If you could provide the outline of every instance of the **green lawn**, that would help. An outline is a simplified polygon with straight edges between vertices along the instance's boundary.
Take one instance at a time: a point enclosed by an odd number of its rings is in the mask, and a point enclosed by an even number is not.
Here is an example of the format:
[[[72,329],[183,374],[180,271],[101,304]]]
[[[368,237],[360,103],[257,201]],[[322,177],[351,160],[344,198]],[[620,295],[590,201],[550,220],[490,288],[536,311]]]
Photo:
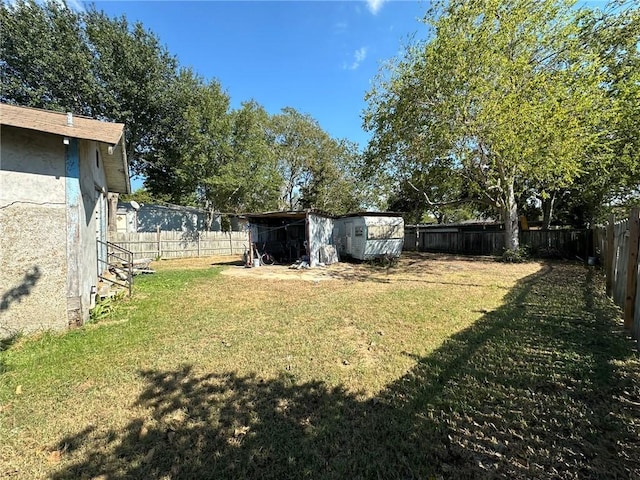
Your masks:
[[[640,367],[635,349],[620,328],[619,312],[602,293],[602,280],[595,270],[563,263],[509,265],[481,259],[460,259],[430,255],[404,255],[399,265],[386,272],[363,264],[357,274],[323,281],[252,278],[221,274],[221,267],[196,268],[161,262],[155,275],[137,278],[133,299],[120,303],[106,319],[69,333],[22,340],[0,352],[0,478],[104,479],[271,478],[639,478],[640,468]]]

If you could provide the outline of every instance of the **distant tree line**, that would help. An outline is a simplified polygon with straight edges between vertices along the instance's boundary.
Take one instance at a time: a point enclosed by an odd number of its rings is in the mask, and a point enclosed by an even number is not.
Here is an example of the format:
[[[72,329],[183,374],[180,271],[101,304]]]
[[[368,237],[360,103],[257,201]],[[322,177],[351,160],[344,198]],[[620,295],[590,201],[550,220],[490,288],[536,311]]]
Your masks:
[[[612,211],[638,201],[640,189],[640,8],[631,0],[617,0],[602,9],[576,8],[572,0],[434,0],[425,16],[426,40],[413,43],[383,67],[367,95],[364,126],[373,136],[364,152],[347,140],[332,138],[312,117],[288,107],[273,115],[252,99],[233,109],[222,84],[181,66],[152,31],[123,17],[112,18],[92,7],[87,12],[76,12],[57,1],[0,0],[0,68],[2,72],[1,102],[66,111],[126,124],[127,152],[133,172],[145,176],[144,191],[136,193],[141,198],[202,207],[211,213],[309,208],[341,213],[370,205],[403,212],[410,222],[429,220],[444,222],[484,216],[503,220],[510,249],[517,249],[518,216],[541,220],[547,228],[554,219],[576,226],[594,225]]]
[[[229,96],[217,80],[206,80],[189,68],[183,68],[155,34],[139,23],[129,23],[125,17],[112,18],[93,7],[84,12],[76,12],[57,1],[20,0],[9,3],[0,0],[0,67],[2,71],[1,102],[63,111],[126,124],[127,153],[133,173],[145,176],[144,190],[133,196],[204,208],[208,212],[239,212],[307,208],[342,213],[359,208],[365,200],[367,191],[360,177],[362,159],[357,146],[349,141],[333,138],[310,116],[288,107],[272,116],[256,101],[246,101],[237,109],[231,109]]]

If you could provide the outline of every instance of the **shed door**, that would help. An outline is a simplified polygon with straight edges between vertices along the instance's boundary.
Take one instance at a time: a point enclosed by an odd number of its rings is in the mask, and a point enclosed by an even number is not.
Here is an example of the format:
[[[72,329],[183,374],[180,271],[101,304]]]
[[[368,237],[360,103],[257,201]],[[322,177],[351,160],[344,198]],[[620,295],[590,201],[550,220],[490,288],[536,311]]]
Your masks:
[[[121,213],[116,215],[116,231],[119,233],[126,233],[128,230],[128,220],[126,212],[125,214]]]
[[[353,226],[353,222],[346,222],[345,224],[346,236],[346,253],[349,255],[353,254],[352,253],[352,248]]]

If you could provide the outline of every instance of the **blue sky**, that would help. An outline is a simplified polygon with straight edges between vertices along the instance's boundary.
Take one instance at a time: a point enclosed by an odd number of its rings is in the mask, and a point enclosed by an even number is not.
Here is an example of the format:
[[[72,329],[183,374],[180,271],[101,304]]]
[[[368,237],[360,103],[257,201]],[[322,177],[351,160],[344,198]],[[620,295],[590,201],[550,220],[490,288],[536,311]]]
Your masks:
[[[419,22],[428,8],[428,2],[414,0],[333,1],[97,1],[95,6],[111,16],[125,15],[129,21],[139,21],[155,33],[170,52],[177,57],[181,65],[191,67],[206,79],[217,78],[230,96],[234,108],[243,101],[254,99],[273,114],[288,106],[311,115],[333,138],[346,138],[364,147],[369,137],[362,129],[361,114],[366,105],[364,96],[381,63],[397,54],[412,34],[424,35],[426,27]]]
[[[177,57],[180,65],[190,67],[206,79],[217,79],[230,96],[233,108],[238,108],[241,102],[254,99],[274,115],[285,107],[292,107],[315,118],[332,137],[339,139],[345,138],[365,147],[370,135],[362,130],[362,113],[366,105],[364,97],[382,63],[397,55],[410,40],[426,37],[427,28],[421,21],[429,7],[429,0],[352,0],[206,1],[106,0],[93,3],[112,17],[125,15],[130,22],[140,21],[146,28],[154,32],[170,53]],[[66,0],[72,8],[82,9],[91,2],[82,0]],[[578,5],[602,6],[603,0],[578,0]],[[134,190],[142,186],[142,179],[136,177],[133,181]]]

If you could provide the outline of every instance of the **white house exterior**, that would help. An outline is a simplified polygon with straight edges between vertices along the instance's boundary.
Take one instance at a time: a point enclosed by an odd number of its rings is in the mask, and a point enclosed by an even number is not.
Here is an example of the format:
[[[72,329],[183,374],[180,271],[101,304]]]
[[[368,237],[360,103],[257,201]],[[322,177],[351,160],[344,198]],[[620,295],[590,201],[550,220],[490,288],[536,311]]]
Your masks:
[[[189,206],[146,204],[137,205],[135,209],[130,202],[119,202],[117,206],[116,223],[116,231],[120,233],[148,232],[165,231],[178,231],[187,232],[206,231],[206,221],[207,215],[205,211]],[[222,219],[220,214],[214,214],[210,231],[222,231],[221,223]]]
[[[0,337],[40,330],[58,330],[83,323],[88,317],[100,270],[105,270],[106,246],[107,232],[107,192],[130,193],[130,182],[124,142],[124,125],[104,122],[50,111],[0,104],[0,272]]]

